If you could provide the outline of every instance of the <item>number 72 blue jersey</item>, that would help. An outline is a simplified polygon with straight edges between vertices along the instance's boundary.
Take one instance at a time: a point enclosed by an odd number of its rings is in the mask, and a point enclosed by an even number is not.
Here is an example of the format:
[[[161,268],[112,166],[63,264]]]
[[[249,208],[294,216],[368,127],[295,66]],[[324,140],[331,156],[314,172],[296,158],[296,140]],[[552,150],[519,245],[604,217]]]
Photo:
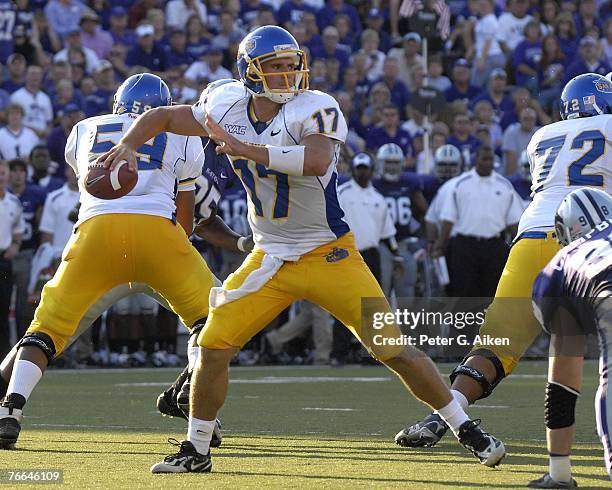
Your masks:
[[[138,183],[126,196],[112,200],[99,199],[88,193],[84,188],[83,182],[89,167],[99,156],[112,148],[139,116],[127,113],[122,115],[112,114],[88,118],[76,124],[68,138],[65,153],[66,161],[75,171],[78,177],[81,203],[78,224],[98,214],[123,213],[154,215],[174,220],[176,211],[175,198],[177,192],[194,190],[196,178],[201,175],[204,158],[204,153],[201,138],[196,136],[183,136],[162,132],[137,149],[138,167]]]
[[[573,189],[581,187],[598,187],[611,194],[612,187],[612,115],[605,114],[596,116],[560,121],[541,128],[534,134],[527,148],[531,168],[533,200],[525,211],[520,220],[518,234],[532,230],[549,230],[553,228],[556,210],[563,199]]]

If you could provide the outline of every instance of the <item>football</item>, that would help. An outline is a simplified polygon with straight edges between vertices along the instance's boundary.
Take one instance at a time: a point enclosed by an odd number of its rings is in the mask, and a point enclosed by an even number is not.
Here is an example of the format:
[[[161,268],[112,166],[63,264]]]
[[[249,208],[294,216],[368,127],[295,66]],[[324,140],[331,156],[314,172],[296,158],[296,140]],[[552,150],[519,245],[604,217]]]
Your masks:
[[[84,182],[85,189],[94,196],[101,199],[116,199],[129,193],[136,185],[138,178],[138,173],[129,171],[127,161],[123,160],[111,171],[102,165],[92,164],[88,169]]]

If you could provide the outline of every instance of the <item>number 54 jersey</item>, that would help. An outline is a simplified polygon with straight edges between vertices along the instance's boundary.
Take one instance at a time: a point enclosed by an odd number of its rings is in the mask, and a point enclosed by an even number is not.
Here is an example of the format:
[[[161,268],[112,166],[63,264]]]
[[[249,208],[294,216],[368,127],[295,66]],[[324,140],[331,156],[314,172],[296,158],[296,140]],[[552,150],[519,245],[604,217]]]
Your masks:
[[[522,215],[517,234],[532,230],[545,231],[553,228],[556,210],[563,199],[571,190],[580,187],[598,187],[611,194],[612,186],[612,143],[610,139],[612,132],[612,115],[604,115],[559,121],[541,128],[534,134],[527,148],[531,167],[533,200]]]
[[[89,167],[99,156],[112,148],[139,116],[127,113],[98,116],[86,119],[76,124],[68,138],[65,153],[66,161],[76,172],[79,184],[81,206],[79,212],[79,224],[96,215],[115,213],[129,213],[161,216],[175,221],[176,213],[175,197],[177,192],[194,190],[196,178],[201,175],[204,158],[204,151],[200,137],[161,133],[137,149],[138,181],[135,187],[125,196],[112,200],[105,200],[94,197],[85,190],[83,182]]]
[[[345,141],[347,134],[347,125],[335,99],[319,91],[304,91],[283,105],[273,120],[268,122],[258,121],[253,110],[252,98],[242,83],[235,81],[218,86],[210,91],[203,92],[199,102],[193,106],[194,117],[202,124],[207,113],[226,131],[242,141],[260,145],[285,146],[299,145],[307,135],[320,134],[336,141],[334,159],[323,177],[309,176],[293,176],[267,169],[263,164],[236,157],[230,157],[231,164],[248,192],[248,217],[256,245],[267,253],[285,260],[296,261],[302,255],[347,233],[350,229],[343,219],[344,214],[338,202],[336,164],[339,154],[339,144]]]

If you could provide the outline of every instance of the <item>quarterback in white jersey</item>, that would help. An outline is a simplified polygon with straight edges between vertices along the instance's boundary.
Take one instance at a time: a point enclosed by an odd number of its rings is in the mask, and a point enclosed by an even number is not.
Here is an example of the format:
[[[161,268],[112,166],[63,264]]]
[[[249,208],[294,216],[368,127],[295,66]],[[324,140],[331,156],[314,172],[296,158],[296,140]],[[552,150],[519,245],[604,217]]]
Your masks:
[[[381,289],[357,250],[337,199],[335,167],[340,144],[346,137],[347,127],[336,101],[326,94],[308,90],[308,72],[305,55],[291,34],[277,26],[263,26],[249,33],[240,44],[237,62],[240,82],[226,84],[211,91],[195,106],[160,107],[143,115],[113,149],[98,159],[113,169],[123,159],[135,168],[135,149],[163,130],[183,134],[208,135],[219,144],[215,151],[228,155],[249,196],[248,212],[256,247],[239,269],[226,280],[222,288],[214,288],[210,295],[211,311],[198,343],[205,348],[193,380],[188,439],[180,443],[179,451],[150,468],[153,473],[211,471],[210,442],[216,415],[226,396],[229,363],[239,349],[292,302],[303,299],[319,305],[334,315],[380,360],[397,373],[416,395],[447,418],[463,444],[485,465],[497,465],[505,453],[502,443],[486,433],[470,420],[446,387],[433,363],[415,348],[397,345],[402,333],[393,321],[375,330],[361,317],[371,319],[377,311],[391,311]],[[371,298],[375,306],[362,305],[362,298]]]
[[[531,294],[535,277],[560,249],[553,236],[555,213],[563,198],[574,189],[581,187],[594,187],[609,191],[612,184],[612,83],[598,74],[583,74],[569,81],[561,94],[561,115],[563,120],[539,129],[533,136],[528,146],[528,153],[531,165],[533,199],[520,219],[518,231],[497,288],[495,299],[487,311],[484,322],[479,331],[480,338],[506,339],[505,345],[490,345],[485,348],[475,347],[451,374],[452,388],[462,393],[470,404],[490,395],[500,381],[514,370],[523,354],[540,333],[540,325],[532,313]],[[430,414],[424,420],[405,429],[400,433],[406,446],[435,445],[446,432],[446,427],[435,414]],[[585,209],[591,209],[591,203],[583,202]]]
[[[336,239],[349,231],[348,225],[343,221],[336,195],[337,174],[336,163],[339,153],[339,146],[335,144],[332,163],[325,174],[317,177],[293,175],[271,170],[263,165],[239,156],[229,155],[231,163],[249,193],[249,211],[248,216],[256,244],[267,253],[285,260],[295,261],[301,256],[317,247]],[[335,99],[319,91],[306,91],[283,105],[277,116],[269,123],[258,121],[253,108],[253,100],[242,82],[236,81],[221,86],[204,96],[193,108],[193,114],[196,120],[203,122],[206,114],[229,133],[246,142],[264,147],[271,143],[283,147],[296,145],[310,135],[325,134],[335,142],[343,143],[347,135],[347,126]]]

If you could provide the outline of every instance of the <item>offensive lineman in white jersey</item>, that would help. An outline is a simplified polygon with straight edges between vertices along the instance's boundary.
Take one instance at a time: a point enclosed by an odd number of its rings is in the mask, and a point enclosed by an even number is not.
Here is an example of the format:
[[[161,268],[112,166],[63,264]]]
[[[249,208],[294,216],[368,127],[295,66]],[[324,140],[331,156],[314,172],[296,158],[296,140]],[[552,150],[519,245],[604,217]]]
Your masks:
[[[208,313],[208,291],[216,281],[202,258],[188,240],[194,221],[195,179],[201,176],[204,153],[200,138],[162,133],[139,147],[136,170],[140,173],[137,184],[126,196],[113,200],[97,199],[82,188],[89,167],[100,154],[106,152],[138,117],[141,112],[157,106],[171,104],[170,90],[158,76],[140,73],[128,78],[117,91],[113,114],[86,119],[75,126],[66,144],[66,159],[80,177],[81,205],[75,231],[64,251],[61,265],[52,280],[45,285],[33,322],[23,338],[2,363],[0,370],[0,398],[7,393],[0,407],[0,448],[13,448],[21,429],[22,409],[48,363],[86,329],[101,312],[119,299],[133,292],[145,292],[175,311],[190,329],[198,331]],[[239,237],[230,231],[225,233],[215,215],[209,215],[206,223],[199,223],[197,233],[202,236],[201,227],[214,223],[204,235],[213,238],[217,245],[238,249]],[[220,435],[215,423],[215,445],[220,444]],[[216,167],[213,159],[205,168],[213,173]]]
[[[256,247],[237,271],[227,279],[222,288],[214,288],[210,295],[211,313],[198,341],[204,349],[192,385],[188,440],[181,442],[179,451],[151,468],[154,473],[179,472],[209,472],[212,467],[209,445],[216,415],[226,398],[229,362],[241,347],[292,302],[302,299],[318,304],[333,314],[354,333],[375,356],[398,374],[415,395],[440,412],[453,428],[462,444],[488,466],[497,465],[505,453],[503,444],[480,429],[477,422],[471,421],[452,397],[431,360],[415,349],[387,343],[385,339],[400,338],[401,332],[395,323],[386,324],[374,332],[368,325],[362,326],[362,315],[369,319],[377,311],[389,312],[389,307],[379,286],[356,249],[354,241],[337,200],[335,165],[339,149],[347,134],[346,124],[335,100],[324,93],[308,90],[308,72],[304,53],[290,33],[276,26],[263,26],[249,33],[240,44],[237,61],[241,82],[226,84],[211,92],[194,106],[176,106],[150,111],[137,121],[114,149],[98,158],[113,169],[123,159],[135,167],[135,149],[161,131],[170,131],[180,134],[210,135],[218,143],[217,152],[227,154],[249,194],[249,217]],[[377,306],[361,308],[361,298],[377,300]]]
[[[527,148],[531,166],[533,200],[521,216],[517,234],[496,291],[495,299],[489,308],[479,332],[479,336],[489,335],[491,339],[505,338],[510,340],[502,345],[488,345],[485,349],[476,345],[459,366],[451,373],[452,389],[461,400],[464,407],[490,395],[500,381],[514,370],[523,354],[540,332],[540,326],[533,314],[531,303],[531,292],[536,276],[560,248],[553,236],[555,213],[563,198],[574,189],[581,187],[595,187],[612,192],[612,83],[601,75],[590,73],[575,77],[567,83],[561,95],[561,115],[563,120],[540,128],[533,136]],[[408,447],[433,446],[440,440],[449,427],[433,412],[420,422],[404,429],[396,435],[396,443]]]

